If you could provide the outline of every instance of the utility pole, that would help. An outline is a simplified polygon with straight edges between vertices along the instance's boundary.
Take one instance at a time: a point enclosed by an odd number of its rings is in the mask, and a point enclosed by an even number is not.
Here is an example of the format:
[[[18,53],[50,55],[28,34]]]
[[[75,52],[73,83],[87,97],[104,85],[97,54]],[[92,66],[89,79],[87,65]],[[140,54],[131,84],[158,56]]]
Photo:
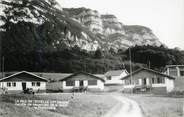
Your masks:
[[[0,71],[2,75],[1,77],[3,77],[2,68],[2,37],[0,33]]]
[[[151,69],[151,64],[149,60],[148,63],[148,68]]]
[[[129,59],[130,67],[130,85],[132,85],[133,84],[132,79],[132,68],[131,55],[131,48],[129,48],[129,55],[130,61]],[[133,93],[133,89],[132,92],[130,93]]]
[[[2,79],[4,76],[4,70],[5,72],[4,67],[5,69],[4,62],[4,55],[2,58]]]

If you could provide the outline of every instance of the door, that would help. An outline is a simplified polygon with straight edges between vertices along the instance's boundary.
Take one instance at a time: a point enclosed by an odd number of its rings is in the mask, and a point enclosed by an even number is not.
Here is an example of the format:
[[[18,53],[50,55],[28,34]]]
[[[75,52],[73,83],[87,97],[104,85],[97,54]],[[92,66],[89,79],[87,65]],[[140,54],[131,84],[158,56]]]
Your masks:
[[[83,81],[79,81],[79,86],[82,87],[84,86],[84,82]]]
[[[26,82],[22,82],[22,88],[24,92],[26,89]]]
[[[144,78],[143,81],[143,85],[146,85],[146,78]]]

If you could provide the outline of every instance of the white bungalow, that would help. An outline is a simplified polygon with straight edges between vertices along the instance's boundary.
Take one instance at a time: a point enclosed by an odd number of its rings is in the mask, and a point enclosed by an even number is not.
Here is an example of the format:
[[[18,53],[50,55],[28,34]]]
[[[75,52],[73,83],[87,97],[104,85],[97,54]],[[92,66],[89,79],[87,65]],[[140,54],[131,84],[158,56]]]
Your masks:
[[[26,89],[28,88],[32,88],[34,90],[32,91],[41,92],[46,91],[46,83],[48,80],[44,78],[29,72],[25,71],[20,71],[22,72],[18,72],[11,75],[3,78],[1,79],[0,80],[0,88],[4,88],[5,89],[9,92],[22,92]]]
[[[105,75],[106,79],[104,80],[106,80],[105,83],[105,84],[110,85],[116,84],[114,85],[119,84],[123,84],[123,80],[122,82],[121,78],[127,76],[129,74],[126,69],[122,70],[112,70],[105,73]]]
[[[173,91],[174,89],[174,82],[175,78],[171,76],[164,74],[160,73],[160,72],[145,68],[142,68],[138,70],[129,75],[122,78],[122,80],[126,83],[122,86],[124,87],[124,91],[133,90],[136,92],[144,92],[156,94],[165,94]]]
[[[74,90],[75,89],[87,89],[89,91],[103,91],[104,87],[104,83],[105,81],[104,79],[94,75],[84,72],[79,72],[75,73],[69,76],[59,80],[60,81],[62,82],[62,88],[64,92],[70,92]]]

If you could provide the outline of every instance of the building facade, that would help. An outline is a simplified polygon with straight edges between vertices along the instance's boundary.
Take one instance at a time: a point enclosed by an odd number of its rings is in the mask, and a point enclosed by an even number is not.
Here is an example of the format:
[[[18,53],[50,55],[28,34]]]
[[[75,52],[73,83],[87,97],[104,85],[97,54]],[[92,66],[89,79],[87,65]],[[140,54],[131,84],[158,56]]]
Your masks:
[[[178,78],[184,78],[184,65],[167,65],[165,69],[166,69],[166,72],[164,72],[168,75]]]
[[[121,79],[125,82],[124,87],[125,91],[127,89],[132,89],[138,92],[145,92],[157,94],[165,94],[170,92],[174,90],[174,82],[175,78],[171,76],[166,75],[156,71],[150,69],[144,68],[142,68],[134,72],[130,75],[127,76]]]
[[[104,87],[104,83],[105,81],[104,79],[88,73],[84,72],[78,72],[76,73],[75,73],[71,75],[60,80],[58,81],[62,82],[62,88],[64,92],[71,92],[75,90],[75,89],[79,91],[80,90],[84,90],[84,89],[88,91],[103,91]]]
[[[184,65],[167,65],[165,68],[165,74],[170,75],[168,76],[172,76],[176,78],[174,82],[176,92],[177,91],[184,91]]]
[[[110,85],[123,84],[124,83],[122,79],[121,81],[121,78],[127,76],[129,74],[126,69],[122,70],[113,70],[106,72],[104,76],[105,76],[105,83],[106,85]]]
[[[25,71],[20,71],[22,72],[18,72],[6,77],[5,77],[1,79],[0,80],[0,88],[5,89],[6,89],[7,92],[22,92],[28,88],[34,89],[32,90],[35,92],[45,92],[46,90],[46,84],[48,80],[44,78],[29,72]]]

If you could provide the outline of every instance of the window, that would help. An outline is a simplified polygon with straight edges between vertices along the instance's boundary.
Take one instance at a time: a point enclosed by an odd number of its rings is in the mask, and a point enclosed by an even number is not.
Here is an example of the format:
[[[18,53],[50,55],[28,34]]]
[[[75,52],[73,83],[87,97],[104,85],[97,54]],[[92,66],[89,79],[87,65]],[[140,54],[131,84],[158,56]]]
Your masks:
[[[37,84],[34,82],[32,82],[32,86],[35,86]]]
[[[170,69],[169,74],[169,75],[173,76],[177,76],[177,71],[176,70],[172,70],[172,72]]]
[[[40,86],[40,82],[38,82],[37,81],[36,86]]]
[[[88,80],[88,85],[97,85],[97,80]]]
[[[157,80],[157,82],[158,84],[165,83],[165,82],[164,78],[162,78],[158,77]]]
[[[180,69],[180,76],[184,76],[184,71],[183,70],[181,71]]]
[[[157,78],[152,78],[152,84],[156,84],[157,82]]]
[[[32,86],[40,86],[41,83],[39,82],[32,82]]]
[[[7,82],[7,87],[11,87],[11,83],[9,82]]]
[[[158,84],[161,83],[161,79],[159,78],[157,78],[157,82]]]
[[[14,87],[16,87],[16,82],[13,82],[12,85]]]
[[[146,83],[146,78],[144,78],[143,81],[143,85],[146,85],[147,81]]]
[[[130,85],[131,84],[131,80],[127,79],[126,78],[125,83],[126,85]]]
[[[67,82],[66,80],[66,86],[74,86],[74,81],[72,81],[68,80]]]
[[[111,76],[107,76],[107,80],[111,80]]]

